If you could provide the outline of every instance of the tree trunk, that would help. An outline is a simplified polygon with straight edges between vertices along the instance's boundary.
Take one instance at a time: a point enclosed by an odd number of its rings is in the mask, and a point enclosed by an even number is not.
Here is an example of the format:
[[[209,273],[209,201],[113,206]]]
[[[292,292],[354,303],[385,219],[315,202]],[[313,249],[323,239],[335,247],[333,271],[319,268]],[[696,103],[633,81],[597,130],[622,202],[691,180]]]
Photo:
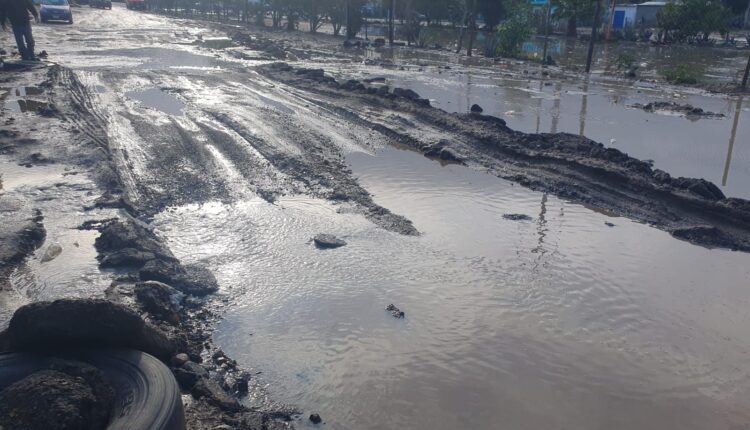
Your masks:
[[[596,0],[596,6],[594,18],[592,24],[591,37],[588,48],[586,68],[586,73],[589,73],[593,57],[593,51],[595,42],[597,35],[597,29],[599,24],[600,16],[601,4],[601,0]]]
[[[576,15],[572,15],[574,16],[569,17],[567,27],[567,36],[572,37],[577,37],[577,19]]]
[[[477,28],[476,22],[478,2],[477,0],[472,0],[471,14],[469,19],[468,28],[470,33],[469,36],[469,41],[467,49],[467,56],[472,56],[473,47],[476,36]]]

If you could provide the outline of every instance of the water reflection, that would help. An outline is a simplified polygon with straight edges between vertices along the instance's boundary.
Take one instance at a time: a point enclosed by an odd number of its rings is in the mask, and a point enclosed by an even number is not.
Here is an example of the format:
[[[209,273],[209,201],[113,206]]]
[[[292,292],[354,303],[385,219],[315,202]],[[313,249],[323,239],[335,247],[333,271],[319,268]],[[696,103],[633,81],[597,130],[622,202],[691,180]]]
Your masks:
[[[380,204],[412,219],[424,235],[409,239],[377,229],[354,214],[340,214],[325,204],[281,199],[276,206],[265,202],[201,208],[187,207],[159,215],[157,222],[179,256],[211,263],[226,291],[242,291],[240,303],[230,309],[214,337],[219,345],[245,366],[259,366],[274,398],[323,414],[330,429],[410,428],[415,429],[497,428],[499,422],[511,428],[640,429],[740,428],[750,420],[750,367],[750,336],[746,332],[750,294],[743,283],[749,276],[746,254],[707,250],[677,240],[650,227],[622,220],[615,229],[604,225],[606,216],[456,165],[443,166],[412,152],[388,148],[376,157],[355,153],[348,158],[356,175]],[[305,242],[316,231],[332,231],[347,238],[349,245],[332,253],[319,253]],[[406,320],[392,320],[382,309],[392,301],[407,312]],[[504,220],[503,212],[534,214],[534,223]]]
[[[740,115],[742,108],[743,97],[739,97],[735,109],[735,113],[727,152],[727,156],[722,180],[722,185],[726,187],[728,178],[731,161]]]

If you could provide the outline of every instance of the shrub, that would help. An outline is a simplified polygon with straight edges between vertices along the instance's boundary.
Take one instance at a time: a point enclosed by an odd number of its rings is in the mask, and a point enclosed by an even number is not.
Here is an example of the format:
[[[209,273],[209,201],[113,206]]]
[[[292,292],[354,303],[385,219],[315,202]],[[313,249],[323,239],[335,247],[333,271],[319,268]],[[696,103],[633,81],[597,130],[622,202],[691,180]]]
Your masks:
[[[680,64],[664,72],[664,76],[667,81],[674,84],[686,84],[690,85],[699,83],[703,77],[703,71],[698,67],[686,64]]]
[[[521,52],[521,48],[524,42],[532,35],[533,29],[533,23],[527,6],[523,5],[515,8],[512,12],[507,20],[496,26],[495,31],[488,39],[486,52],[487,56],[518,57]]]

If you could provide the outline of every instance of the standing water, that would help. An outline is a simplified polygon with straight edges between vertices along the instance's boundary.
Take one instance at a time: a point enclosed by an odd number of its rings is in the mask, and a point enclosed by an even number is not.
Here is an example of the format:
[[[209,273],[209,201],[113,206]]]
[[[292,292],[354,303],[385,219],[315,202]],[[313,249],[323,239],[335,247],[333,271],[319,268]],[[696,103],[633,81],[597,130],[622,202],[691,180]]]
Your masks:
[[[750,255],[720,250],[709,250],[676,240],[664,232],[621,218],[614,218],[457,165],[442,166],[415,153],[389,147],[376,155],[353,153],[348,158],[355,173],[380,204],[411,219],[423,235],[408,238],[379,229],[357,214],[338,213],[329,203],[303,198],[285,198],[273,205],[259,199],[227,205],[219,203],[175,208],[158,215],[156,223],[181,259],[210,263],[224,289],[240,296],[215,333],[215,342],[243,366],[263,370],[259,377],[274,398],[322,415],[329,429],[415,428],[419,429],[491,428],[660,429],[737,428],[750,422],[750,335],[744,328],[748,326]],[[322,231],[344,238],[349,246],[333,250],[317,250],[309,239]],[[384,309],[391,302],[407,313],[405,319],[395,319]],[[528,214],[530,221],[512,221],[502,216],[513,213]]]

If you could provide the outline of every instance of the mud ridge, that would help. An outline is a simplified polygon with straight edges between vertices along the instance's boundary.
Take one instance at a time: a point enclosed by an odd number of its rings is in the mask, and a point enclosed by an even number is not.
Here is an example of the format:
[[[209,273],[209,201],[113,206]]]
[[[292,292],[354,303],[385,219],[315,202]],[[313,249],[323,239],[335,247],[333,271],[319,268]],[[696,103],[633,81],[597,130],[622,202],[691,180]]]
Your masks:
[[[340,83],[322,73],[295,69],[285,63],[277,63],[259,68],[268,77],[308,93],[310,102],[332,109],[345,120],[368,126],[394,142],[407,145],[431,157],[446,158],[491,172],[497,176],[520,184],[534,190],[550,193],[565,199],[647,223],[697,245],[750,252],[750,201],[732,198],[726,198],[717,186],[703,179],[674,177],[618,150],[586,138],[564,133],[550,134],[529,134],[510,130],[502,119],[478,114],[453,114],[426,105],[413,96],[406,97],[393,92],[385,93],[351,83]]]

